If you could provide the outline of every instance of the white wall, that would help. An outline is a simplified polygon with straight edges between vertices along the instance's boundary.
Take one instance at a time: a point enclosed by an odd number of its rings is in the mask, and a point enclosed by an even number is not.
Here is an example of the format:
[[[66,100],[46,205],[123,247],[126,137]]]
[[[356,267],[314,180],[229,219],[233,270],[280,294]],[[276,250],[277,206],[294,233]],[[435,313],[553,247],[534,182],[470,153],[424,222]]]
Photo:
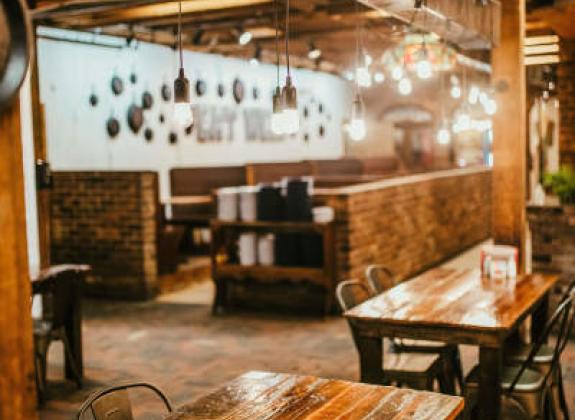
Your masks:
[[[25,195],[26,221],[28,255],[29,269],[31,277],[36,276],[40,268],[38,221],[36,193],[34,144],[31,105],[30,78],[29,80],[30,71],[20,91],[20,107],[22,150]]]
[[[38,51],[41,97],[45,105],[48,151],[48,156],[54,170],[117,170],[136,169],[156,170],[160,173],[161,197],[169,196],[168,171],[170,167],[239,164],[262,161],[289,161],[313,158],[337,158],[343,155],[342,122],[348,115],[350,99],[347,82],[332,75],[302,70],[294,70],[294,78],[298,91],[300,111],[306,103],[310,110],[310,118],[306,121],[302,119],[302,128],[296,137],[273,141],[245,141],[243,113],[247,108],[255,108],[271,113],[271,93],[275,84],[275,67],[268,65],[252,66],[246,61],[205,54],[185,52],[184,62],[187,76],[193,86],[199,77],[207,81],[208,92],[199,99],[192,93],[192,102],[197,105],[211,104],[236,110],[238,115],[233,126],[234,142],[198,143],[195,129],[191,136],[185,136],[182,129],[176,129],[169,120],[171,104],[162,101],[159,94],[161,83],[167,83],[171,86],[177,73],[177,60],[174,51],[166,47],[143,43],[135,50],[126,48],[118,49],[40,39]],[[154,139],[150,144],[145,141],[142,130],[136,135],[129,130],[126,120],[127,109],[133,100],[139,104],[143,90],[149,90],[154,96],[154,107],[145,113],[146,124],[154,129]],[[238,76],[246,87],[245,100],[237,107],[232,96],[232,82]],[[106,121],[112,113],[120,120],[122,127],[118,137],[110,140],[106,131]],[[115,73],[123,79],[125,90],[120,96],[114,96],[110,89],[110,80]],[[178,131],[179,141],[175,146],[167,143],[170,130]],[[99,105],[91,108],[88,99],[92,91],[99,96]],[[216,86],[222,81],[227,91],[223,98],[217,97]],[[260,89],[260,100],[254,100],[250,92],[255,85]],[[134,86],[127,80],[133,69],[139,80]],[[322,139],[318,134],[320,124],[326,125],[326,134]],[[161,112],[169,119],[162,125],[157,121]],[[322,115],[318,111],[318,102],[324,103],[326,110]],[[303,141],[304,133],[309,133],[309,142]],[[285,70],[281,69],[281,77],[285,79]]]

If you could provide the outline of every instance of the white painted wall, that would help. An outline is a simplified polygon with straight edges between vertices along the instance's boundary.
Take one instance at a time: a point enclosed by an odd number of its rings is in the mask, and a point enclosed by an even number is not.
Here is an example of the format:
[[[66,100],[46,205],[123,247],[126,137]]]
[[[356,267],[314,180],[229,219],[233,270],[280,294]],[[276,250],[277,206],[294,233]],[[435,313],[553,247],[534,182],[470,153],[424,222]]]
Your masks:
[[[20,92],[20,108],[21,128],[22,150],[25,197],[27,241],[29,271],[32,278],[39,272],[40,264],[38,222],[36,194],[35,165],[33,130],[32,120],[30,82],[29,76],[30,72],[28,72],[28,76],[24,82]]]
[[[307,122],[303,120],[300,132],[295,138],[266,142],[245,140],[242,113],[248,107],[258,108],[271,112],[271,92],[275,85],[275,67],[268,65],[251,66],[247,61],[185,51],[184,60],[187,76],[193,85],[200,76],[208,83],[208,92],[201,98],[192,97],[192,103],[236,107],[232,94],[232,82],[237,77],[242,80],[246,88],[245,100],[237,107],[239,112],[234,128],[235,141],[218,143],[197,143],[195,130],[191,136],[185,136],[183,130],[177,130],[180,140],[175,146],[168,143],[169,131],[177,129],[168,121],[162,126],[158,121],[159,113],[170,116],[171,104],[161,101],[159,91],[162,83],[172,84],[177,72],[177,56],[170,48],[142,42],[136,51],[127,48],[117,49],[77,44],[39,38],[38,57],[39,61],[41,97],[45,105],[48,151],[48,156],[54,170],[157,170],[160,174],[161,195],[163,199],[169,195],[168,170],[175,166],[227,165],[266,161],[290,161],[319,158],[337,158],[343,155],[342,119],[348,118],[350,98],[347,82],[333,75],[296,69],[293,76],[298,90],[300,111],[306,103],[311,111]],[[129,130],[126,120],[127,110],[132,101],[139,102],[144,89],[154,94],[155,103],[151,111],[146,111],[146,125],[154,128],[154,140],[150,143],[145,142],[142,129],[137,136]],[[106,133],[106,121],[112,113],[118,117],[122,125],[121,134],[113,140]],[[125,92],[115,97],[110,90],[110,80],[115,73],[124,80]],[[88,97],[93,91],[99,96],[99,104],[93,109],[89,104]],[[216,86],[222,81],[227,89],[224,98],[217,97]],[[254,100],[250,92],[255,85],[260,89],[260,100]],[[138,76],[137,84],[133,85],[127,80],[133,69]],[[318,134],[320,124],[326,125],[326,134],[322,139]],[[317,104],[321,101],[327,110],[320,115]],[[304,133],[309,133],[309,142],[303,142]],[[281,73],[285,79],[285,69]]]

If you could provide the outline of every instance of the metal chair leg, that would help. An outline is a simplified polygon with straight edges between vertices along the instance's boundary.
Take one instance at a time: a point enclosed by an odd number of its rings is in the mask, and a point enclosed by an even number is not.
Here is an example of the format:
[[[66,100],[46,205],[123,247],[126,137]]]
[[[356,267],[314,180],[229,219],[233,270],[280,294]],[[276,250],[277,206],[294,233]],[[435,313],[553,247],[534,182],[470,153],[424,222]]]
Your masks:
[[[567,404],[564,390],[562,372],[561,366],[559,363],[557,366],[556,379],[558,391],[559,401],[564,420],[570,420],[569,410]]]
[[[68,362],[71,367],[72,372],[76,380],[77,387],[82,389],[82,378],[78,371],[77,364],[75,359],[71,351],[71,348],[66,334],[62,334],[62,341],[64,345],[64,350],[65,356]]]

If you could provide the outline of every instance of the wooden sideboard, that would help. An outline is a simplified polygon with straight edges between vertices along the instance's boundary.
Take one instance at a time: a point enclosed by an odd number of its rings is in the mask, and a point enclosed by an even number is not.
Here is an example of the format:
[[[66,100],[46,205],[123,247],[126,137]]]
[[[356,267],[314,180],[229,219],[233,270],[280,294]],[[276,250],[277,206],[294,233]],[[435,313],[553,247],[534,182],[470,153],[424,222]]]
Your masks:
[[[236,281],[267,283],[280,281],[301,282],[309,282],[323,287],[325,291],[323,312],[327,314],[333,309],[334,293],[336,285],[335,270],[334,223],[290,222],[281,221],[275,222],[226,222],[213,219],[210,223],[212,236],[211,247],[212,277],[216,286],[216,290],[213,309],[216,314],[228,304],[228,283]],[[253,233],[261,234],[314,234],[320,236],[322,240],[323,264],[317,267],[287,266],[241,265],[233,260],[233,246],[241,233]]]

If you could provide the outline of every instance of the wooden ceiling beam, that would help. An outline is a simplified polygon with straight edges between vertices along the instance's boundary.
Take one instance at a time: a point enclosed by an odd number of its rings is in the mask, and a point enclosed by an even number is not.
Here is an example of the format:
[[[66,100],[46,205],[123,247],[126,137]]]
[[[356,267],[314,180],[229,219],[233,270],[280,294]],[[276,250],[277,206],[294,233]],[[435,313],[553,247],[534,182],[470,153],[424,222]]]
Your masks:
[[[122,23],[129,24],[159,17],[171,17],[176,19],[178,14],[178,2],[175,1],[161,2],[132,7],[126,7],[122,9],[116,9],[100,13],[76,16],[74,20],[70,22],[72,27],[77,29],[82,28],[89,28],[102,27]],[[243,7],[247,8],[259,5],[269,4],[274,0],[188,0],[182,2],[182,14],[189,14]]]

